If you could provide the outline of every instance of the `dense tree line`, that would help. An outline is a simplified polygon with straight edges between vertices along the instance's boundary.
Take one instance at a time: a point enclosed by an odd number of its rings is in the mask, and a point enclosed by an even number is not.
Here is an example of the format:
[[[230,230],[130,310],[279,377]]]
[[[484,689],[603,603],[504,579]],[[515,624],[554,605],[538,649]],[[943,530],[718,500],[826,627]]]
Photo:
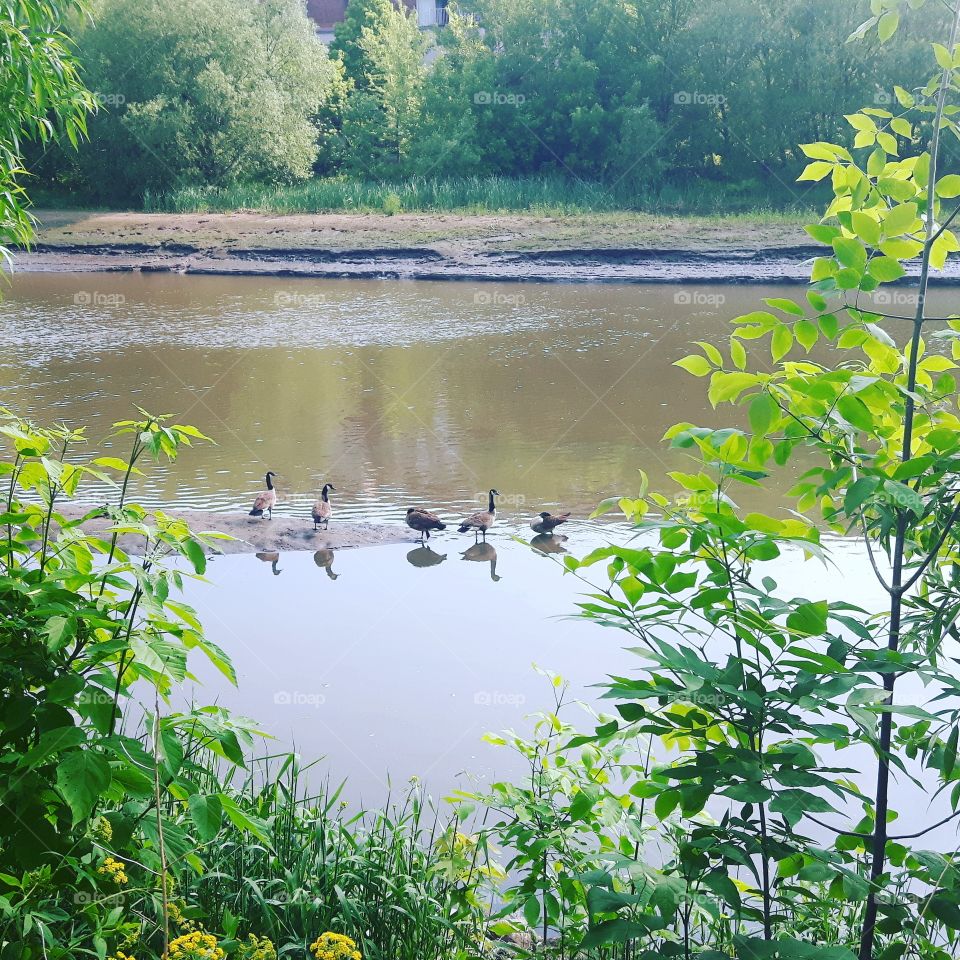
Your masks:
[[[918,17],[889,44],[843,42],[866,14],[865,4],[816,0],[469,0],[469,14],[453,8],[448,28],[421,32],[413,15],[385,0],[352,0],[329,49],[319,42],[299,0],[152,0],[101,0],[92,21],[77,27],[78,53],[102,106],[79,153],[54,152],[37,165],[41,174],[105,200],[130,200],[187,183],[290,182],[316,176],[376,177],[555,174],[614,184],[621,190],[644,192],[668,180],[708,177],[749,193],[765,183],[791,183],[802,165],[796,143],[844,137],[842,115],[863,106],[889,107],[894,97],[877,78],[898,77],[922,83],[931,14]]]

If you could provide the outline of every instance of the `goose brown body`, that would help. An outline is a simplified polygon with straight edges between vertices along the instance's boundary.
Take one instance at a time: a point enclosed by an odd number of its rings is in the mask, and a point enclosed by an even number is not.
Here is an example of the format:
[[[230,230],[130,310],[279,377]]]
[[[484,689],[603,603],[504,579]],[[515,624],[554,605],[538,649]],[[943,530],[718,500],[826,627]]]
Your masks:
[[[543,512],[539,514],[539,519],[531,523],[531,529],[538,534],[550,534],[558,527],[570,519],[571,515],[570,513],[555,516],[547,512]]]
[[[329,492],[336,489],[332,484],[326,484],[323,488],[320,499],[315,502],[312,509],[312,518],[314,522],[316,531],[319,524],[323,523],[325,528],[328,528],[329,522],[332,515],[332,506],[329,500]]]
[[[495,497],[500,496],[498,490],[492,489],[489,493],[489,502],[488,509],[474,514],[462,521],[459,529],[459,533],[466,533],[472,530],[477,534],[482,534],[485,540],[486,532],[493,526],[496,520],[496,510]]]
[[[409,527],[420,534],[423,539],[429,539],[432,530],[441,531],[445,530],[446,526],[437,515],[425,510],[411,507],[407,510],[406,522]]]
[[[267,489],[259,494],[256,499],[249,516],[263,517],[265,513],[269,514],[269,519],[272,519],[272,511],[277,501],[277,494],[273,484],[274,472],[270,471],[266,475],[265,481]]]

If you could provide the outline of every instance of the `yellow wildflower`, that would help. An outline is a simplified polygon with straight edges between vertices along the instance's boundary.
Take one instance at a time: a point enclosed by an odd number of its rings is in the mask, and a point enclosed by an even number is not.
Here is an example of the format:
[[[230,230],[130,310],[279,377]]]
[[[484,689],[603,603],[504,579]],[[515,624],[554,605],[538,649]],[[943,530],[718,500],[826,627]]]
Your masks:
[[[217,939],[213,935],[197,931],[177,937],[170,945],[166,960],[225,960],[225,951],[218,946]]]
[[[110,957],[109,960],[136,960],[136,957],[127,954],[119,950],[115,954]]]
[[[180,929],[187,932],[191,932],[199,929],[199,925],[184,915],[183,909],[186,905],[185,901],[173,901],[168,904],[168,916],[171,922],[176,924]]]
[[[325,932],[311,945],[310,949],[316,960],[362,960],[361,954],[357,947],[356,942],[347,936],[330,932]]]
[[[108,856],[97,869],[98,873],[107,878],[118,885],[124,885],[129,881],[123,863],[113,858]]]
[[[99,817],[93,822],[92,830],[94,837],[103,843],[108,843],[112,840],[113,834],[112,826],[109,820],[104,817]]]
[[[238,960],[277,960],[277,955],[275,947],[271,940],[265,937],[261,938],[254,934],[249,934],[246,942],[239,944]]]

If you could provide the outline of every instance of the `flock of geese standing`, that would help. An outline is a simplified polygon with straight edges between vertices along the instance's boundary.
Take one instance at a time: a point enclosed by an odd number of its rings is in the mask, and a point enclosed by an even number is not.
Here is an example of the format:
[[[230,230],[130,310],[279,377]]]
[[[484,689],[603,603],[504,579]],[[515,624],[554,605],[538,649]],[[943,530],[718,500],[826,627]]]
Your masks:
[[[474,532],[475,540],[486,539],[486,534],[496,522],[497,515],[496,498],[502,496],[497,489],[490,489],[487,509],[470,515],[461,521],[457,531],[464,534]],[[406,514],[406,524],[419,535],[422,542],[429,540],[432,532],[446,530],[446,525],[437,514],[422,508],[410,507]],[[258,495],[249,516],[271,519],[278,497],[274,484],[275,472],[268,471],[265,478],[266,489]],[[324,529],[328,529],[333,510],[329,494],[337,491],[333,484],[327,483],[323,486],[319,499],[314,503],[311,513],[315,532],[322,524]],[[541,512],[538,518],[529,525],[537,535],[552,535],[556,529],[570,518],[571,514],[553,515],[548,512]]]

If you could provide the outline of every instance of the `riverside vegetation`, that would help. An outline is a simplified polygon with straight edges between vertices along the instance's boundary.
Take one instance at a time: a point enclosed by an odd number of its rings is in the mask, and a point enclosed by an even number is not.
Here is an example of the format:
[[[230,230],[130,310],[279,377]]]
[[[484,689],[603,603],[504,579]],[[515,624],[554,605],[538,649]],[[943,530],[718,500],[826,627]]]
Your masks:
[[[583,616],[625,632],[641,658],[637,675],[609,679],[610,712],[573,725],[562,679],[550,677],[556,701],[531,730],[490,737],[528,762],[525,779],[454,797],[449,817],[433,813],[418,792],[377,813],[348,813],[336,788],[312,793],[296,758],[257,757],[257,724],[213,706],[174,710],[168,700],[200,655],[233,679],[229,658],[211,642],[177,592],[186,577],[202,577],[216,537],[131,501],[132,482],[151,460],[173,459],[204,438],[195,428],[148,414],[115,425],[111,446],[127,443],[129,457],[85,456],[82,430],[41,428],[5,413],[0,431],[11,454],[0,467],[7,503],[0,524],[0,957],[241,958],[476,957],[502,948],[560,956],[950,960],[960,937],[958,858],[932,832],[960,819],[960,682],[953,671],[960,613],[957,370],[960,319],[927,314],[929,273],[960,247],[950,227],[960,210],[960,174],[943,172],[942,138],[956,136],[960,11],[956,8],[935,51],[937,71],[926,83],[896,90],[897,103],[848,115],[855,144],[807,143],[805,179],[826,182],[834,198],[811,235],[825,246],[804,299],[776,299],[736,321],[727,344],[705,344],[679,364],[708,382],[711,403],[736,405],[750,428],[677,425],[667,439],[693,458],[673,497],[647,491],[605,503],[636,521],[637,539],[562,563],[575,576],[602,563],[609,581],[582,602]],[[832,560],[824,530],[860,540],[888,604],[884,611],[797,595],[763,566],[785,554]],[[115,486],[107,538],[92,537],[58,508],[92,478]],[[900,819],[890,803],[893,777],[911,778],[943,796],[951,811],[940,824]],[[735,501],[804,455],[786,517],[744,512]],[[920,263],[913,314],[890,317],[872,305],[881,286],[903,279],[906,260]],[[877,0],[863,29],[888,39],[925,4]],[[118,548],[120,535],[140,537],[139,559]],[[52,69],[53,82],[78,97],[69,71]],[[5,129],[24,129],[14,98]],[[24,2],[42,20],[54,5]]]
[[[467,0],[450,6],[449,27],[420,31],[415,16],[388,0],[351,0],[329,50],[317,40],[300,0],[152,0],[95,0],[90,17],[66,21],[100,109],[90,120],[89,143],[31,152],[29,166],[47,190],[44,203],[141,204],[153,210],[264,209],[279,211],[513,210],[517,211],[674,209],[680,212],[819,208],[824,193],[814,184],[794,184],[804,162],[795,143],[839,137],[844,115],[864,104],[890,106],[895,95],[876,78],[897,77],[909,87],[922,83],[927,33],[945,16],[939,7],[901,28],[891,42],[836,43],[858,26],[858,4],[818,0],[678,0],[668,4],[647,0]]]

